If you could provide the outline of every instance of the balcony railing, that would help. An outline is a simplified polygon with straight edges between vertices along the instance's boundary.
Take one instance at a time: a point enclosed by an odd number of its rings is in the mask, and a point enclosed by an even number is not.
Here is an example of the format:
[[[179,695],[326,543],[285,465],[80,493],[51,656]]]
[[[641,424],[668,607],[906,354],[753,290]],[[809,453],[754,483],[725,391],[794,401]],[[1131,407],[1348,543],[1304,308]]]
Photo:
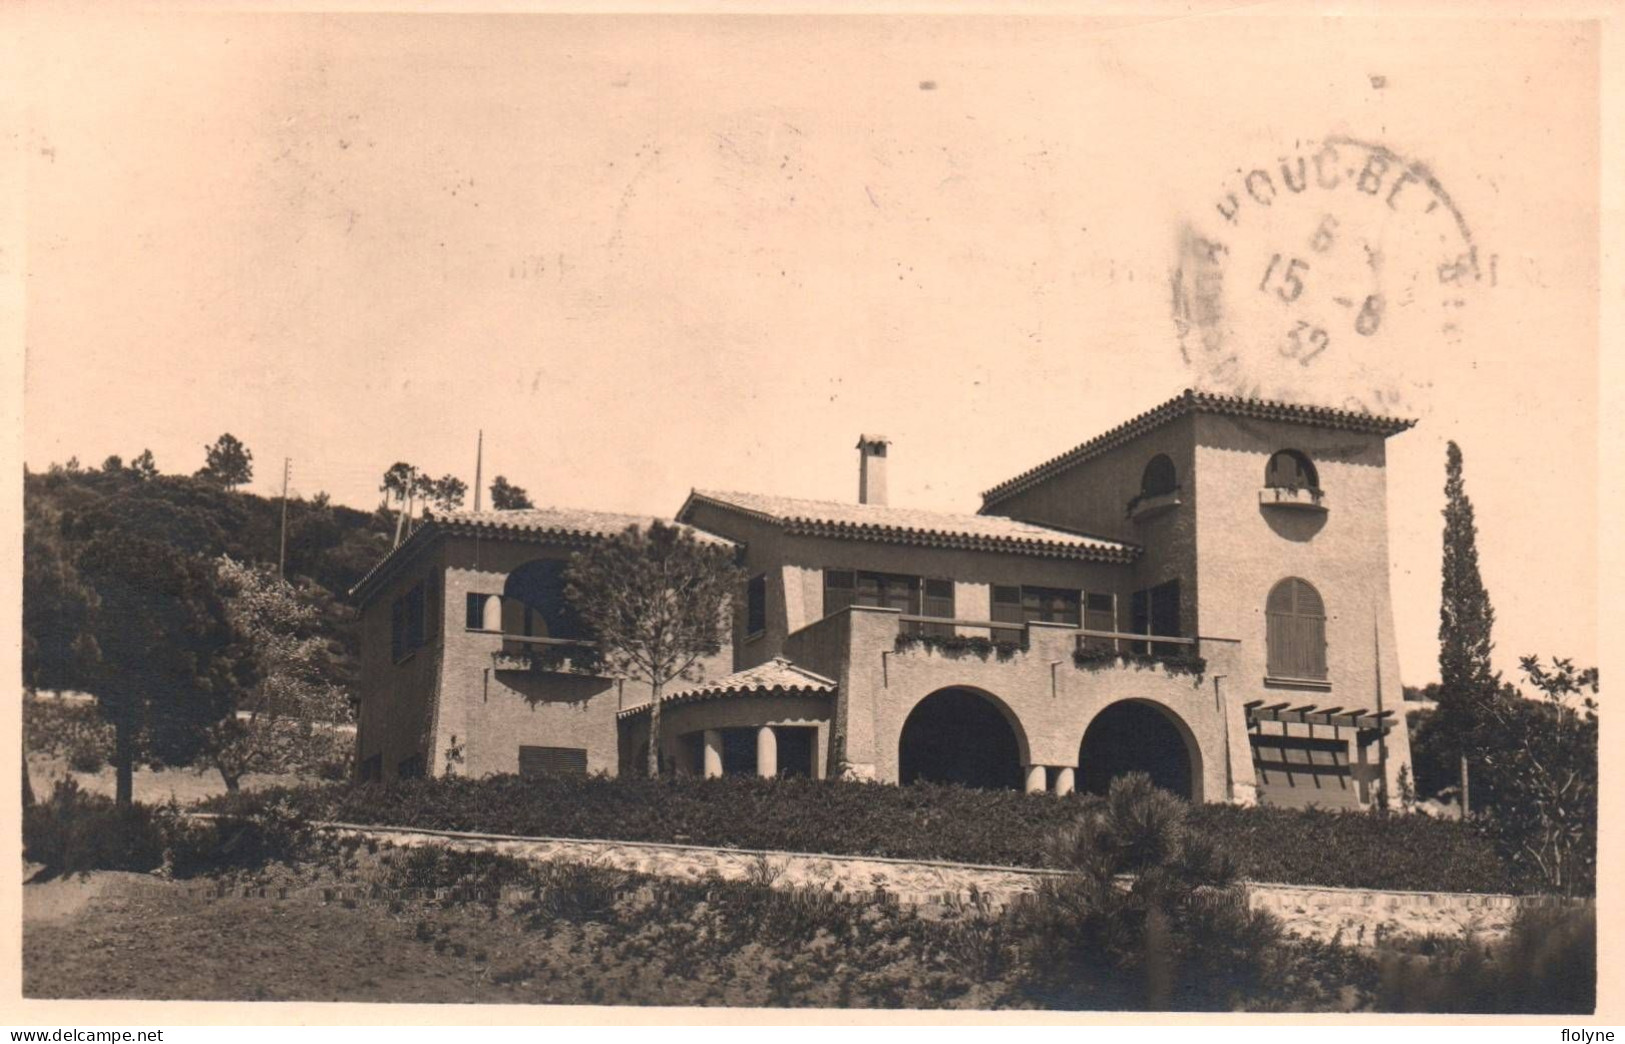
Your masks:
[[[1207,663],[1201,654],[1201,638],[1142,633],[1079,629],[1073,656],[1075,665],[1081,668],[1090,669],[1125,663],[1130,664],[1159,665],[1172,673],[1203,674]]]
[[[1159,665],[1173,673],[1203,674],[1207,664],[1201,653],[1202,638],[1080,628],[1070,628],[1076,642],[1073,655],[1075,665],[1088,670],[1118,665]],[[951,654],[974,653],[984,658],[995,653],[1002,661],[1030,648],[1029,623],[1020,622],[949,618],[904,614],[899,617],[898,652],[919,648]],[[987,634],[965,635],[960,629],[983,631]],[[1225,643],[1228,639],[1208,639]]]
[[[504,634],[502,648],[492,654],[494,668],[499,671],[521,671],[539,673],[560,673],[597,674],[601,665],[601,659],[595,642],[585,640]]]
[[[1262,507],[1325,513],[1328,509],[1324,492],[1320,488],[1308,487],[1266,487],[1259,490],[1259,502]]]

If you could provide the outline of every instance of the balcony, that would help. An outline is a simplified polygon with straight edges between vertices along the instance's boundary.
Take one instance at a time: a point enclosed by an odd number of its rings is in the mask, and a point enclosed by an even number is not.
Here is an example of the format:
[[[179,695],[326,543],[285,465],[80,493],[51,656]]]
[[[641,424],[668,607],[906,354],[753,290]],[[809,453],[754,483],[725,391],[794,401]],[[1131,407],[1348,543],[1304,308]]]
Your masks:
[[[1140,494],[1130,501],[1127,512],[1130,519],[1136,522],[1173,510],[1182,504],[1180,490],[1174,490],[1157,494]]]
[[[1328,509],[1323,490],[1313,487],[1265,487],[1259,490],[1259,501],[1261,508],[1325,513]]]
[[[601,658],[595,643],[590,641],[504,634],[502,649],[492,652],[493,666],[498,672],[565,673],[598,676],[601,672]]]
[[[1207,667],[1201,652],[1202,639],[1082,628],[1064,624],[1032,623],[1017,624],[982,620],[956,619],[900,614],[894,651],[901,653],[917,650],[952,657],[971,655],[985,661],[1012,661],[1033,649],[1033,629],[1044,631],[1046,644],[1056,637],[1072,636],[1072,658],[1075,666],[1088,671],[1111,667],[1161,667],[1166,673],[1202,675]],[[987,635],[961,633],[968,630],[987,631]]]

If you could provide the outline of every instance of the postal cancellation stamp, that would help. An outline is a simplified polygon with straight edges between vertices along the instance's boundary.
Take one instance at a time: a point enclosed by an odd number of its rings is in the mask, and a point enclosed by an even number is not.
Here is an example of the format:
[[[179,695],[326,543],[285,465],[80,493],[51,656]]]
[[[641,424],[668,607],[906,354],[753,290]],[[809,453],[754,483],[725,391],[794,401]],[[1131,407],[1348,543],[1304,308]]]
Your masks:
[[[1497,259],[1477,244],[1468,222],[1440,180],[1427,166],[1378,143],[1338,136],[1299,144],[1282,155],[1235,169],[1208,212],[1180,227],[1172,278],[1172,311],[1183,359],[1200,386],[1227,394],[1292,400],[1307,394],[1360,413],[1423,407],[1433,383],[1430,350],[1461,339],[1465,312],[1475,291],[1495,284]]]

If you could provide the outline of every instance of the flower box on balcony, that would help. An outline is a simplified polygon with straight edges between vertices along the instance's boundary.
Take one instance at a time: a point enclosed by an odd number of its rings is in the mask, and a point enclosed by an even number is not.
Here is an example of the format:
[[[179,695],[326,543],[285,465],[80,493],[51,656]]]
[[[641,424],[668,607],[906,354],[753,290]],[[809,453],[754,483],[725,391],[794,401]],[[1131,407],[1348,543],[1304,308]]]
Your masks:
[[[588,675],[600,675],[597,650],[585,645],[565,645],[561,646],[544,646],[523,650],[500,650],[492,653],[493,668],[500,672],[560,673]]]
[[[1318,488],[1300,487],[1266,487],[1259,490],[1259,502],[1261,507],[1318,512],[1327,512],[1324,492]]]
[[[1164,513],[1180,506],[1182,502],[1180,491],[1176,489],[1165,493],[1150,495],[1140,495],[1131,500],[1128,507],[1128,514],[1130,519],[1137,522],[1143,519]]]

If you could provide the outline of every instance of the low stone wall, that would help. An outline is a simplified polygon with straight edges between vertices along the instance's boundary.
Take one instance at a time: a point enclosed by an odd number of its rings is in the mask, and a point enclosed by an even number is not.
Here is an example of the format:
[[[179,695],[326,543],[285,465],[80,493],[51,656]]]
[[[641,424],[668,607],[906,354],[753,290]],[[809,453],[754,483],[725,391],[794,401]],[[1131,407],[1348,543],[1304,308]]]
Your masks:
[[[699,879],[714,874],[727,880],[770,879],[776,888],[814,887],[858,896],[882,890],[929,913],[953,900],[967,901],[974,890],[993,908],[1002,907],[1015,897],[1032,891],[1041,879],[1060,871],[944,862],[748,850],[637,842],[525,837],[443,831],[395,829],[333,823],[323,829],[369,838],[401,848],[427,844],[497,853],[526,860],[588,863],[645,874]],[[1289,931],[1311,938],[1361,945],[1400,935],[1455,934],[1471,931],[1487,938],[1506,933],[1519,909],[1534,905],[1591,903],[1551,897],[1367,890],[1248,882],[1250,905],[1277,915]]]

